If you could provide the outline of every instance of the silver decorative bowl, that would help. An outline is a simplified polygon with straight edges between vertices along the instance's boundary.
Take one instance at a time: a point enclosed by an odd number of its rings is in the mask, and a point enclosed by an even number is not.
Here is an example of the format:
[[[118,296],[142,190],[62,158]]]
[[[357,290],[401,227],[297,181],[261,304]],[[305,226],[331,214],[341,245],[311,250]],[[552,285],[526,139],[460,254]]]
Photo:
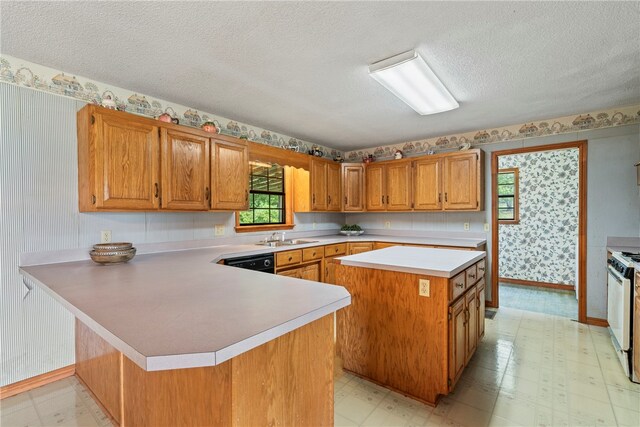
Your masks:
[[[364,232],[364,230],[356,231],[352,231],[340,230],[340,233],[344,235],[351,236],[358,236],[363,234]]]
[[[126,242],[119,242],[115,243],[109,243],[97,244],[93,245],[94,251],[105,251],[109,252],[118,251],[128,250],[132,248],[132,243]]]

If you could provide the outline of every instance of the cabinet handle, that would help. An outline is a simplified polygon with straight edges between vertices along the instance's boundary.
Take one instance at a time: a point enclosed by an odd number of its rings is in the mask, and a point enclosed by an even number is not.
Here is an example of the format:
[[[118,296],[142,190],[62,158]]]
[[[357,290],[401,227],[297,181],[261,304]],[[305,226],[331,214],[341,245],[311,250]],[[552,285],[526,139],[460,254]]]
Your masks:
[[[154,197],[157,198],[159,197],[159,188],[158,183],[154,183],[155,193],[154,192]]]
[[[483,272],[485,271],[485,267],[478,267],[478,271],[479,270]]]
[[[292,257],[290,256],[289,255],[288,261],[292,261]]]
[[[96,196],[94,195],[91,196],[92,204],[94,204],[95,206],[96,202]]]
[[[205,200],[209,200],[210,194],[210,192],[209,187],[206,187],[205,194]]]
[[[441,203],[441,198],[442,194],[440,192],[438,195],[438,202]]]
[[[331,197],[332,196],[328,195],[328,204],[331,204]]]
[[[475,279],[476,277],[476,275],[474,274],[469,274],[469,276],[470,278]]]
[[[385,195],[381,196],[381,201],[383,205],[385,203],[384,199],[384,196]]]
[[[345,205],[347,205],[347,196],[345,196],[344,201]]]
[[[455,283],[455,287],[462,288],[464,287],[464,283]]]
[[[449,193],[445,192],[445,202],[448,202],[448,194]]]
[[[315,194],[313,194],[312,197],[312,204],[316,205],[315,204]]]
[[[386,198],[386,202],[388,205],[389,201],[389,197],[387,194]]]

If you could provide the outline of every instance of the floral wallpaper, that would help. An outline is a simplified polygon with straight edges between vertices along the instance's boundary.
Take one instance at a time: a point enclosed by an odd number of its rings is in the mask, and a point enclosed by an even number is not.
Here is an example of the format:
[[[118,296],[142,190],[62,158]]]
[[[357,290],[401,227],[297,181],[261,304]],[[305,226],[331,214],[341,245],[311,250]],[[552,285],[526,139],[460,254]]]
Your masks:
[[[484,145],[499,142],[531,138],[556,134],[571,133],[587,130],[640,123],[640,105],[636,105],[614,109],[580,114],[576,116],[568,116],[536,122],[513,125],[495,129],[488,129],[415,141],[360,150],[344,153],[347,161],[357,162],[371,155],[377,160],[385,160],[392,159],[396,151],[400,150],[407,157],[453,151],[471,147],[480,148]]]
[[[519,200],[520,220],[519,224],[500,224],[499,229],[499,277],[560,284],[576,285],[578,223],[579,165],[579,150],[575,148],[558,150],[509,155],[499,157],[499,168],[519,168]]]
[[[179,120],[179,124],[198,128],[207,121],[214,122],[221,134],[247,139],[256,142],[306,153],[315,148],[322,152],[323,157],[336,158],[342,152],[285,135],[259,128],[222,117],[158,99],[80,77],[66,74],[62,72],[3,54],[0,58],[0,81],[77,99],[90,103],[101,105],[107,102],[114,103],[117,109],[148,117],[156,117],[166,112],[173,118]]]

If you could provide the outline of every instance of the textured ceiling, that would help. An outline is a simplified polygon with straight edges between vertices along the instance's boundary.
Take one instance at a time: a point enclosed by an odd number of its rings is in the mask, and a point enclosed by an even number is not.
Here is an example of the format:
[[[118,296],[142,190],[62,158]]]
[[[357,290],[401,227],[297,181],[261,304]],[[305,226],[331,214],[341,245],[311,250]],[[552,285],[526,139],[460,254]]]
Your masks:
[[[346,150],[520,123],[640,102],[640,2],[476,2],[327,2],[12,2],[2,1],[0,52],[68,72],[336,148]],[[367,64],[413,48],[418,50],[460,103],[458,110],[429,116],[420,116],[368,76]]]

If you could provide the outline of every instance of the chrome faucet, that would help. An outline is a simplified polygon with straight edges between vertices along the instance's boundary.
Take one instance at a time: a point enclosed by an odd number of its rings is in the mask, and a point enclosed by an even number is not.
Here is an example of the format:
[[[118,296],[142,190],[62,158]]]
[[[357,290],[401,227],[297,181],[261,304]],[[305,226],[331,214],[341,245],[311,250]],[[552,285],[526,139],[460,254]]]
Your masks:
[[[271,236],[268,241],[272,241],[270,242],[277,241],[284,241],[285,239],[285,232],[273,232]]]

